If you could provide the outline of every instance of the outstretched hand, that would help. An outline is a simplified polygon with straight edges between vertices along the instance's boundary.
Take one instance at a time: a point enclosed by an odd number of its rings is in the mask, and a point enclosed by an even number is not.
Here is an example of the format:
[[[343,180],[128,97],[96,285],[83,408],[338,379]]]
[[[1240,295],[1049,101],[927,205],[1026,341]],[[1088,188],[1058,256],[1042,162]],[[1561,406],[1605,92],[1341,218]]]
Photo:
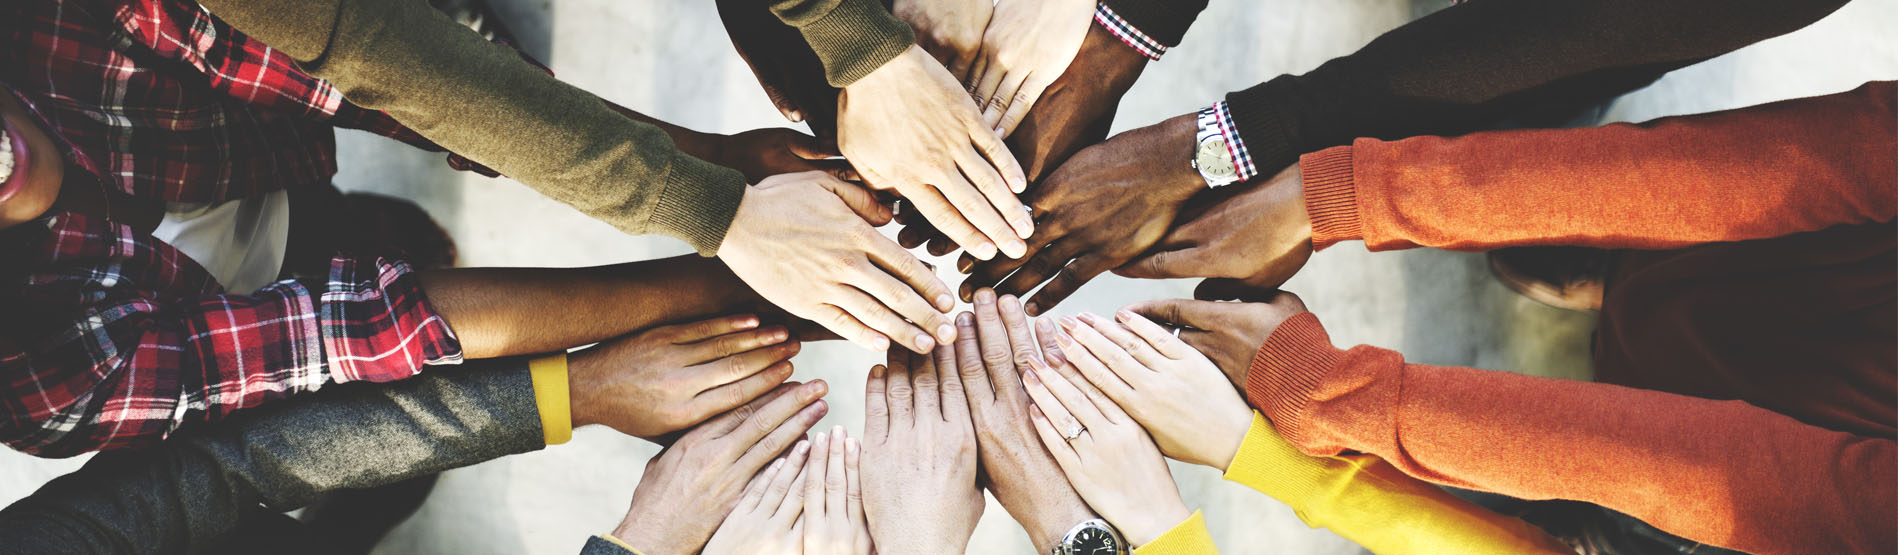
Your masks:
[[[1083,376],[1151,433],[1163,453],[1178,460],[1226,470],[1251,426],[1252,410],[1214,363],[1158,325],[1130,311],[1122,310],[1115,315],[1118,322],[1087,313],[1076,318],[1062,318],[1062,325],[1074,342],[1067,355]]]
[[[571,355],[569,369],[573,425],[604,424],[626,434],[651,440],[694,425],[753,400],[789,378],[793,369],[788,359],[800,351],[800,343],[791,339],[788,329],[775,325],[761,327],[757,316],[743,314],[678,325],[656,327],[624,338],[611,340]]]
[[[842,180],[855,181],[860,179],[848,162],[837,157],[841,156],[834,145],[826,144],[817,138],[789,128],[761,128],[729,135],[717,136],[715,157],[707,158],[710,162],[739,170],[748,181],[755,183],[776,175],[812,171],[822,171]]]
[[[1120,267],[1115,273],[1128,277],[1151,279],[1184,278],[1217,278],[1235,281],[1254,288],[1269,289],[1281,285],[1303,267],[1313,253],[1311,219],[1305,202],[1303,182],[1299,166],[1293,165],[1263,183],[1236,186],[1249,187],[1237,195],[1220,201],[1172,228],[1147,254]]]
[[[1012,133],[1048,87],[1065,72],[1075,58],[1090,27],[1096,2],[1089,0],[1000,0],[994,4],[994,13],[982,35],[981,51],[972,71],[963,79],[983,113],[984,122],[1005,138]]]
[[[1033,370],[1024,374],[1025,387],[1034,404],[1030,417],[1043,444],[1049,449],[1071,483],[1087,503],[1124,534],[1132,545],[1146,545],[1191,516],[1158,448],[1141,426],[1109,399],[1089,387],[1086,392],[1063,375],[1037,361]],[[1063,352],[1071,357],[1080,355],[1070,348]]]
[[[919,46],[946,67],[958,81],[967,79],[980,49],[985,27],[990,24],[995,5],[994,0],[894,0],[891,5],[892,14],[912,27]]]
[[[875,545],[914,547],[917,553],[963,554],[983,510],[983,495],[976,485],[977,447],[962,384],[955,372],[954,349],[946,346],[922,355],[891,351],[888,366],[873,367],[866,385],[863,479],[864,510]]]
[[[1173,327],[1182,328],[1178,338],[1209,359],[1236,385],[1244,387],[1251,361],[1277,328],[1289,318],[1308,311],[1300,298],[1289,292],[1227,287],[1210,280],[1196,291],[1197,300],[1177,299],[1143,301],[1129,305],[1124,310]],[[1242,302],[1220,302],[1221,299],[1237,299]]]

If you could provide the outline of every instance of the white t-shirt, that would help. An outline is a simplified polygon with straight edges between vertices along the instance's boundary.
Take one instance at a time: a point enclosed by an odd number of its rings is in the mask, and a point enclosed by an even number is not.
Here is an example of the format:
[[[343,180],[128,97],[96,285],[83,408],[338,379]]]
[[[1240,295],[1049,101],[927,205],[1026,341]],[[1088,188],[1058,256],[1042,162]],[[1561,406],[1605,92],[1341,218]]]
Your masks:
[[[289,229],[289,198],[286,190],[214,204],[169,203],[163,220],[151,234],[181,251],[207,270],[229,293],[240,294],[250,293],[276,281],[284,261]]]

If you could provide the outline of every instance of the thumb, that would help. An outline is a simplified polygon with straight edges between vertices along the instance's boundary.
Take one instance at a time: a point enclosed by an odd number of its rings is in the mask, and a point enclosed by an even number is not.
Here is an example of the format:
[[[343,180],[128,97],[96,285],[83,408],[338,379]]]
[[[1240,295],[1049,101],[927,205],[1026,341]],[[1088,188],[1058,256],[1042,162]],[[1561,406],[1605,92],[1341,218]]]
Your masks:
[[[1204,277],[1206,249],[1198,247],[1187,247],[1180,249],[1151,252],[1134,259],[1114,270],[1116,274],[1126,277],[1140,279],[1170,279]]]
[[[787,143],[787,149],[794,155],[805,160],[822,160],[842,155],[836,151],[834,144],[827,147],[819,141],[816,137],[791,130],[796,137]]]
[[[1194,299],[1211,301],[1232,300],[1246,302],[1269,302],[1281,292],[1275,287],[1265,287],[1245,282],[1241,280],[1225,278],[1203,280],[1195,289]]]
[[[837,179],[829,174],[821,174],[820,185],[838,196],[851,210],[874,226],[881,226],[889,223],[893,218],[891,208],[877,201],[876,195],[867,188]]]
[[[1188,299],[1162,299],[1137,302],[1123,308],[1155,322],[1173,325],[1177,327],[1185,327],[1203,330],[1210,330],[1216,328],[1208,317],[1206,305],[1217,304],[1213,302]]]

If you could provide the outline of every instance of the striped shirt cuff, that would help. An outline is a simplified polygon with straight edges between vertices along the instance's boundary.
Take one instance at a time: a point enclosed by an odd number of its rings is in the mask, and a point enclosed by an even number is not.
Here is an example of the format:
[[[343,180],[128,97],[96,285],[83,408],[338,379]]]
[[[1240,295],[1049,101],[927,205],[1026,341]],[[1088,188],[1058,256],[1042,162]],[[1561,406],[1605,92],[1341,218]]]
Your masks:
[[[1258,170],[1249,151],[1248,151],[1236,125],[1233,120],[1227,101],[1220,101],[1212,106],[1219,132],[1224,140],[1234,164],[1237,178],[1241,182],[1249,181],[1258,175]]]
[[[1094,16],[1095,21],[1130,47],[1152,60],[1157,60],[1169,49],[1166,45],[1141,31],[1116,13],[1106,3],[1099,3]]]

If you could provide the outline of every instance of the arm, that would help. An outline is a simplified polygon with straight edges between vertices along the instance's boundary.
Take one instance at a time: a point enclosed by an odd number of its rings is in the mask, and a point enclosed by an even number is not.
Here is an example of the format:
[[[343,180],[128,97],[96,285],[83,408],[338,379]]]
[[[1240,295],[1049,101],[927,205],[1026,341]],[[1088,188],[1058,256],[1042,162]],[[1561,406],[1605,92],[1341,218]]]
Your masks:
[[[87,553],[184,552],[206,547],[237,523],[237,514],[261,503],[278,511],[306,504],[319,493],[334,489],[370,487],[541,448],[541,426],[525,360],[484,361],[458,372],[431,375],[396,384],[343,388],[254,412],[215,427],[205,428],[145,451],[100,455],[77,472],[55,480],[0,513],[0,553]]]
[[[597,97],[554,79],[506,46],[490,43],[421,2],[386,2],[362,0],[290,1],[214,0],[202,3],[226,21],[296,59],[312,75],[329,80],[345,96],[363,107],[384,111],[437,144],[464,155],[631,234],[661,233],[681,238],[706,255],[717,251],[745,190],[745,179],[737,173],[680,152],[660,129],[621,118]]]
[[[1570,499],[1600,504],[1689,539],[1750,552],[1882,552],[1898,541],[1888,523],[1898,512],[1898,442],[1826,430],[1738,401],[1718,401],[1610,385],[1541,378],[1510,373],[1405,363],[1398,353],[1364,346],[1342,351],[1334,347],[1315,316],[1304,312],[1276,327],[1254,360],[1246,382],[1248,396],[1301,452],[1325,457],[1349,448],[1378,456],[1410,475],[1435,482],[1530,499]]]
[[[1505,118],[1523,117],[1536,108],[1580,109],[1646,85],[1668,71],[1804,27],[1841,7],[1846,0],[1783,2],[1768,0],[1621,0],[1590,2],[1479,0],[1445,9],[1388,32],[1353,54],[1333,60],[1302,76],[1285,75],[1228,96],[1232,120],[1260,175],[1268,176],[1295,162],[1300,154],[1345,144],[1359,137],[1397,138],[1426,134],[1458,134],[1487,127]]]

